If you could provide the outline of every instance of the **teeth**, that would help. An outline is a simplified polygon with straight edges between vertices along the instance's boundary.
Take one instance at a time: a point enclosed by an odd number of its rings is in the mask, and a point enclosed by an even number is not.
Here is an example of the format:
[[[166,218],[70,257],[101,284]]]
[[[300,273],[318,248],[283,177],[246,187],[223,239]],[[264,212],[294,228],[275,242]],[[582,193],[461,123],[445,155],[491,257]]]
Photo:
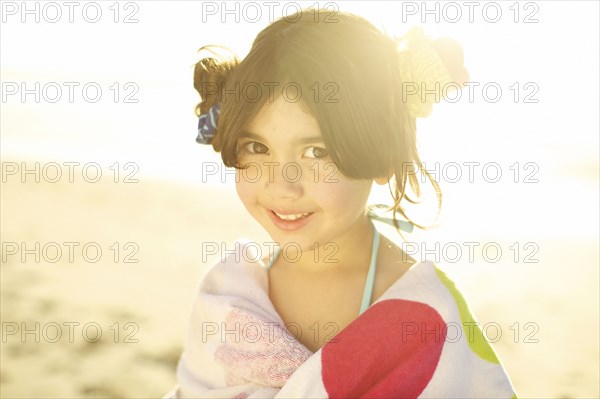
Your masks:
[[[278,217],[284,220],[296,220],[300,218],[304,217],[308,215],[308,213],[296,214],[282,215],[276,212],[274,212]]]

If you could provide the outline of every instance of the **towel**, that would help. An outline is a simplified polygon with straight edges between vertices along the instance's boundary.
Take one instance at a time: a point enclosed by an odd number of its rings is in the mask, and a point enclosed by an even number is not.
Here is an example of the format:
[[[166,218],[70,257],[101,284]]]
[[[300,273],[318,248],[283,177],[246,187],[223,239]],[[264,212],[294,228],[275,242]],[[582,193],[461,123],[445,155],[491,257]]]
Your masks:
[[[501,363],[479,327],[463,297],[451,279],[432,261],[415,263],[363,313],[314,353],[298,341],[286,326],[269,299],[267,269],[262,261],[255,262],[237,253],[230,253],[212,267],[200,284],[193,308],[187,339],[177,369],[177,386],[164,398],[232,398],[239,399],[262,398],[417,398],[433,397],[471,398],[516,398],[511,382]],[[239,240],[239,248],[243,248],[247,241]]]

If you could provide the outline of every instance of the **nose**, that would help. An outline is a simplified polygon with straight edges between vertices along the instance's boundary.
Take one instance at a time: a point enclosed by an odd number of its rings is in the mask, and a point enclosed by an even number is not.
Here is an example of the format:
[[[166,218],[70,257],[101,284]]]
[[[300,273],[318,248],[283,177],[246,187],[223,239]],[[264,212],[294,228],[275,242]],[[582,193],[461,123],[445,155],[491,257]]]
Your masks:
[[[281,163],[273,162],[265,167],[263,170],[264,187],[266,196],[274,200],[295,200],[302,197],[304,190],[302,182],[302,177],[303,171],[299,164],[294,162],[288,163]]]

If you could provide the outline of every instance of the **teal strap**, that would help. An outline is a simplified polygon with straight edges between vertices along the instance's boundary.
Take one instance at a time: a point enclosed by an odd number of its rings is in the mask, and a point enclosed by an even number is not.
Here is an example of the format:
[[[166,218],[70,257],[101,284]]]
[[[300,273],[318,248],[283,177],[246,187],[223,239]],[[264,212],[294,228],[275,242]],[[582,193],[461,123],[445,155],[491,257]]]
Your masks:
[[[379,241],[379,234],[374,225],[373,227],[374,233],[373,235],[372,250],[369,268],[366,279],[365,286],[363,293],[359,315],[361,314],[369,307],[371,300],[374,283],[374,280],[376,268],[376,263]]]
[[[385,223],[395,227],[394,222],[392,217],[382,215],[382,211],[387,210],[388,206],[379,204],[370,206],[367,211],[367,215],[371,218]],[[403,220],[397,219],[398,224],[400,229],[408,233],[413,233],[414,225],[410,222]]]
[[[267,266],[267,270],[269,270],[273,265],[278,256],[281,249],[280,247],[275,247],[273,258],[269,263]]]
[[[371,301],[374,284],[374,280],[376,269],[376,263],[379,241],[379,234],[374,225],[373,227],[374,233],[373,238],[371,258],[362,299],[359,315],[363,313],[369,306]],[[377,210],[387,209],[387,205],[376,205],[369,207],[367,214],[369,218],[381,221],[395,227],[393,218],[381,215]],[[412,232],[414,227],[413,224],[407,221],[397,219],[398,224],[400,229],[408,233]]]

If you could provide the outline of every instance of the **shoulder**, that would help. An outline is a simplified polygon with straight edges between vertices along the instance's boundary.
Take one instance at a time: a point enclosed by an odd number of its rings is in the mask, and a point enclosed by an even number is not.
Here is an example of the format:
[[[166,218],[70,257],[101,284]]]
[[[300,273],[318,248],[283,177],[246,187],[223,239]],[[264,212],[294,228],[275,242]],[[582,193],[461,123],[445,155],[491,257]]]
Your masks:
[[[466,301],[458,285],[442,267],[433,261],[427,260],[414,259],[391,241],[386,238],[382,237],[378,263],[379,285],[376,284],[375,291],[378,295],[374,298],[387,299],[402,299],[422,303],[436,310],[445,321],[458,321],[471,313]]]
[[[442,267],[432,261],[416,262],[388,291],[380,300],[391,300],[411,309],[411,306],[421,308],[425,307],[430,312],[435,315],[435,319],[445,326],[447,334],[455,334],[467,343],[473,353],[482,359],[492,363],[499,363],[497,356],[483,335],[478,322],[459,286]]]
[[[382,264],[382,271],[388,274],[390,286],[371,308],[369,323],[371,327],[379,318],[382,327],[393,325],[392,331],[398,331],[401,342],[406,343],[407,339],[416,338],[421,350],[428,346],[430,354],[437,353],[433,358],[438,359],[438,365],[427,391],[431,396],[452,391],[451,386],[456,389],[456,395],[481,396],[491,389],[500,396],[510,397],[514,391],[510,381],[491,344],[487,341],[460,288],[460,284],[443,267],[432,261],[413,260],[406,262],[406,258],[395,261],[391,260]],[[461,364],[461,368],[456,368],[457,362]]]
[[[404,344],[412,339],[417,339],[413,343],[429,354],[437,363],[436,370],[427,391],[431,396],[456,390],[456,396],[480,397],[487,392],[498,392],[497,397],[511,397],[514,391],[509,378],[492,346],[485,336],[458,286],[441,267],[432,261],[416,262],[372,307],[371,319],[381,319],[382,327],[393,325],[393,331],[399,331],[399,340]],[[456,368],[458,362],[462,367]]]

